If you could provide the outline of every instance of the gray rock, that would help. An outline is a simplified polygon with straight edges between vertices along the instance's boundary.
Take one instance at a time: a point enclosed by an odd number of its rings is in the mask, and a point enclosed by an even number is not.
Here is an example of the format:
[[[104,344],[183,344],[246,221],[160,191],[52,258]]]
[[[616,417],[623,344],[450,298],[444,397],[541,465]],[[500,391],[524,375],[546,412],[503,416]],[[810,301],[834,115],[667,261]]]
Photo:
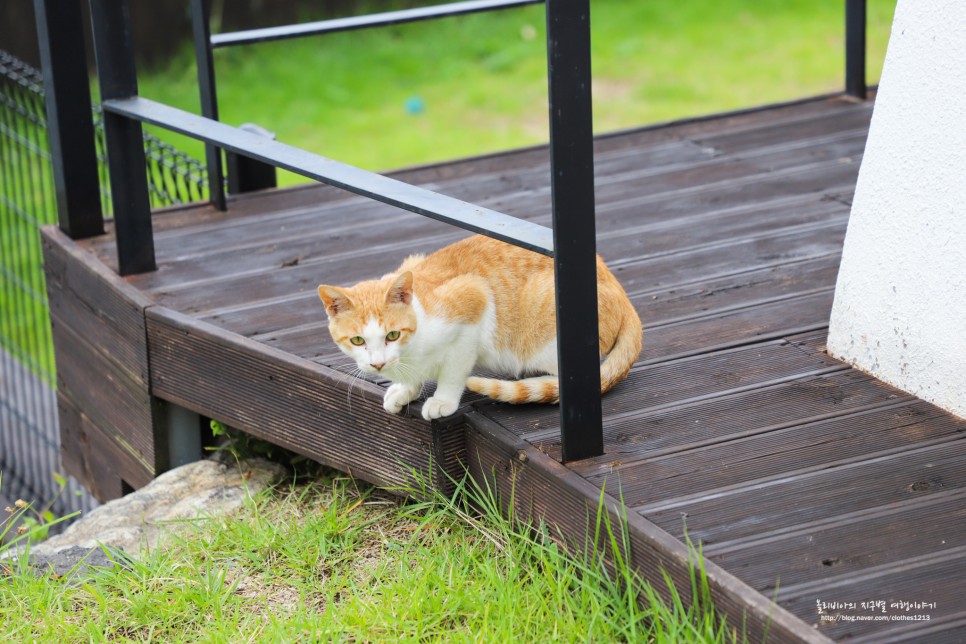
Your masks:
[[[100,506],[75,522],[62,533],[29,548],[30,564],[53,568],[58,575],[70,572],[79,561],[89,565],[116,565],[101,547],[135,556],[156,546],[183,521],[203,517],[223,516],[237,510],[247,498],[279,480],[287,470],[280,464],[254,458],[237,466],[206,460],[191,463],[166,472],[141,489]]]
[[[125,565],[125,553],[118,551],[111,551],[101,547],[87,548],[79,546],[69,546],[49,551],[46,555],[30,551],[29,564],[39,572],[51,572],[57,576],[74,575],[83,575],[93,568],[112,568]]]

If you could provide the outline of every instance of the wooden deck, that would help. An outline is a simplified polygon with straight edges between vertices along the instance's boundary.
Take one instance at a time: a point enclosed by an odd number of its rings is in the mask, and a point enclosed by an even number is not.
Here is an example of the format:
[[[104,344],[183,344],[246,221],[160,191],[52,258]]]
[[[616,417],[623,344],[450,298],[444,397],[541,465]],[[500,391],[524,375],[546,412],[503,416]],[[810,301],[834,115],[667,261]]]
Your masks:
[[[824,344],[838,262],[873,105],[828,98],[742,114],[621,133],[596,142],[598,248],[629,292],[645,324],[645,349],[628,380],[604,398],[606,455],[561,466],[557,410],[549,406],[512,407],[471,398],[457,417],[431,425],[417,416],[390,417],[379,406],[383,382],[356,382],[328,336],[317,283],[350,283],[390,271],[409,253],[434,250],[466,234],[453,228],[319,186],[236,197],[225,214],[199,206],[159,213],[154,220],[159,271],[120,280],[115,273],[111,235],[77,244],[52,229],[45,230],[49,288],[57,349],[65,464],[105,498],[139,486],[169,465],[164,418],[168,401],[243,429],[379,484],[404,484],[411,469],[427,472],[440,487],[465,464],[475,477],[490,477],[520,511],[541,515],[579,540],[601,498],[614,519],[626,512],[630,550],[640,571],[654,581],[663,567],[686,590],[689,556],[684,534],[702,546],[714,600],[757,641],[823,640],[949,642],[966,639],[966,597],[959,592],[966,565],[966,423],[826,356]],[[537,148],[394,173],[402,180],[542,223],[550,220],[547,149]]]

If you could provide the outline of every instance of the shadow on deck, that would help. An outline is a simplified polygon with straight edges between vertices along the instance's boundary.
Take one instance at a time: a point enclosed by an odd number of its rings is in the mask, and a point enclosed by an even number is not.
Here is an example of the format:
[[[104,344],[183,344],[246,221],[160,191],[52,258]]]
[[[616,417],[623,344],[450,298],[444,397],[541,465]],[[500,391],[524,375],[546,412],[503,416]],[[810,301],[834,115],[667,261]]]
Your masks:
[[[142,485],[176,461],[172,419],[183,408],[234,426],[380,485],[405,485],[415,469],[444,489],[465,465],[475,477],[490,477],[520,512],[540,515],[580,541],[602,497],[612,517],[625,515],[634,565],[653,581],[666,569],[682,590],[688,589],[689,554],[683,536],[701,543],[715,602],[756,641],[766,632],[776,640],[958,640],[966,626],[966,598],[957,590],[966,573],[966,440],[966,423],[828,357],[823,348],[841,247],[873,105],[833,98],[602,137],[596,142],[598,248],[628,291],[645,324],[645,349],[628,380],[604,398],[605,456],[560,465],[557,408],[470,400],[456,417],[430,425],[417,415],[390,416],[380,408],[384,382],[353,380],[327,333],[317,283],[350,283],[392,270],[408,253],[434,250],[467,233],[321,185],[236,197],[226,214],[204,206],[169,210],[154,217],[158,271],[126,278],[117,277],[111,235],[74,243],[55,229],[44,230],[48,283],[58,363],[64,465],[106,499]],[[550,218],[547,149],[537,148],[404,171],[393,176],[464,200],[546,224]]]

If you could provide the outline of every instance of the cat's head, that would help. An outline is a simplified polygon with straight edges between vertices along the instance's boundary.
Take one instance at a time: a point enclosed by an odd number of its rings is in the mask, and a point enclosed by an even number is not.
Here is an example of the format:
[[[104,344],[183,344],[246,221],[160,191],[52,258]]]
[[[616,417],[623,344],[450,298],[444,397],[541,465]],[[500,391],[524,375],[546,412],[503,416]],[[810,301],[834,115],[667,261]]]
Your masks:
[[[406,271],[397,276],[389,276],[381,280],[362,282],[351,287],[319,286],[318,293],[325,306],[329,319],[329,329],[333,339],[342,351],[354,359],[358,367],[365,373],[379,373],[397,364],[403,351],[415,332],[417,321],[413,305],[412,272]]]

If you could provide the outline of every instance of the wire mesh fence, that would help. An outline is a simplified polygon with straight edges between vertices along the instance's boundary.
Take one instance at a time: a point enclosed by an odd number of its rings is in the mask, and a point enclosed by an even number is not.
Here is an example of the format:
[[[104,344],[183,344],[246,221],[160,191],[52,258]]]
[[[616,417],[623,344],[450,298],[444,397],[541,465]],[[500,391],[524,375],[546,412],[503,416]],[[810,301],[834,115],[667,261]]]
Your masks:
[[[57,515],[90,508],[97,503],[72,478],[60,476],[60,453],[55,390],[56,377],[38,228],[57,221],[56,199],[46,127],[42,73],[0,49],[0,500],[22,498],[40,506],[48,506]],[[203,164],[146,132],[145,151],[152,208],[207,199],[207,173]],[[94,115],[102,204],[106,217],[111,213],[103,130],[97,108]]]

